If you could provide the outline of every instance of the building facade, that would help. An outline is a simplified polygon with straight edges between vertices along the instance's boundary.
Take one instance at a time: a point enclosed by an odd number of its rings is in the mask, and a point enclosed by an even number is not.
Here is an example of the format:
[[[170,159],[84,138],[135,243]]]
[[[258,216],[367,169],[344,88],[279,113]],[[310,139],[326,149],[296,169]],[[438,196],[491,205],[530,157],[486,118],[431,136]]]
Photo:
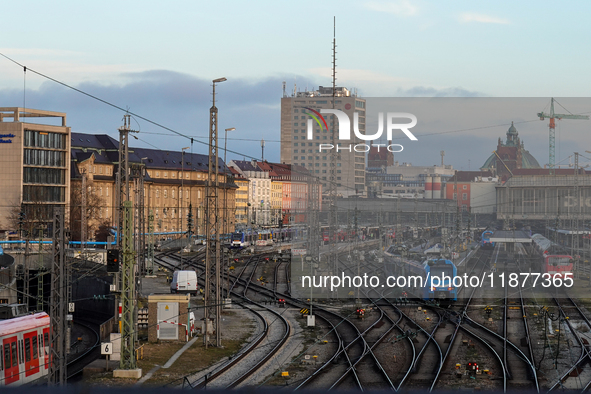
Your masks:
[[[151,211],[154,218],[154,232],[159,233],[186,233],[188,229],[188,220],[191,213],[193,234],[201,235],[205,234],[206,184],[208,173],[209,159],[207,155],[193,154],[182,151],[171,151],[129,147],[129,162],[132,173],[130,184],[130,200],[136,205],[137,213],[143,212],[143,221],[146,225]],[[71,179],[73,185],[81,185],[83,177],[87,188],[87,202],[93,195],[95,207],[87,206],[86,210],[96,209],[98,215],[86,224],[91,227],[99,222],[106,222],[116,227],[114,210],[117,206],[116,176],[118,169],[118,150],[119,142],[107,135],[97,135],[77,133],[71,133],[71,154],[72,168]],[[230,173],[220,159],[218,163],[219,169],[218,214],[222,224],[222,231],[233,232],[235,225],[235,213],[236,187]],[[87,231],[87,240],[93,240],[92,231]],[[143,191],[143,206],[138,205],[141,200],[140,195]]]
[[[68,158],[71,128],[67,126],[65,113],[12,107],[0,108],[0,176],[0,198],[3,202],[0,207],[1,228],[8,230],[17,230],[18,216],[22,208],[25,227],[51,227],[53,207],[65,207],[69,205],[70,174],[70,162]],[[35,123],[26,122],[27,118],[35,119]],[[47,124],[38,123],[39,120],[47,121]],[[33,228],[23,228],[27,233]]]
[[[464,212],[479,213],[483,214],[492,213],[496,210],[496,195],[495,188],[500,180],[489,171],[457,171],[455,175],[449,179],[446,188],[445,198],[449,200],[456,200],[458,205]]]
[[[503,143],[500,137],[498,140],[498,144],[496,149],[490,157],[486,161],[480,169],[490,171],[506,180],[511,174],[513,170],[520,169],[532,169],[541,168],[536,159],[524,148],[524,143],[520,139],[517,130],[512,122],[506,134],[506,141]]]
[[[296,92],[290,97],[285,94],[281,100],[281,149],[280,162],[286,164],[293,164],[304,167],[320,180],[324,190],[329,190],[327,185],[330,180],[331,154],[337,147],[328,148],[333,143],[332,133],[338,134],[338,122],[335,116],[330,114],[322,115],[326,122],[313,120],[316,116],[312,110],[319,112],[323,109],[336,109],[342,111],[352,120],[357,113],[359,132],[365,134],[366,115],[365,100],[353,94],[345,87],[336,87],[333,97],[333,88],[321,87],[315,91]],[[337,141],[339,145],[335,173],[337,193],[344,197],[365,194],[365,151],[361,150],[357,151],[352,146],[364,142],[355,136],[353,129],[353,121],[351,121],[350,140]],[[312,136],[308,135],[308,127],[312,127]]]
[[[413,198],[440,199],[445,198],[445,193],[443,189],[446,181],[455,173],[451,165],[435,166],[414,166],[410,163],[402,163],[394,162],[394,165],[383,167],[367,167],[366,181],[368,190],[368,196],[372,198],[394,198],[392,197]],[[439,190],[439,193],[434,192],[433,188]]]
[[[497,185],[496,189],[497,209],[497,219],[532,220],[545,220],[551,223],[559,222],[559,227],[568,227],[572,224],[563,221],[573,221],[577,219],[586,221],[591,219],[591,174],[581,169],[577,176],[574,169],[555,169],[555,175],[549,175],[549,169],[532,169],[515,171],[513,176],[502,184]]]
[[[235,219],[237,227],[248,227],[248,222],[249,200],[248,202],[249,194],[249,187],[250,181],[234,168],[229,166],[229,170],[230,170],[234,178],[234,182],[237,187],[235,194]]]
[[[270,226],[272,218],[271,205],[271,181],[269,172],[263,171],[259,166],[257,161],[247,161],[233,160],[228,163],[228,166],[233,168],[241,174],[245,178],[249,180],[249,191],[247,204],[249,208],[248,215],[249,218],[248,223],[260,226]]]

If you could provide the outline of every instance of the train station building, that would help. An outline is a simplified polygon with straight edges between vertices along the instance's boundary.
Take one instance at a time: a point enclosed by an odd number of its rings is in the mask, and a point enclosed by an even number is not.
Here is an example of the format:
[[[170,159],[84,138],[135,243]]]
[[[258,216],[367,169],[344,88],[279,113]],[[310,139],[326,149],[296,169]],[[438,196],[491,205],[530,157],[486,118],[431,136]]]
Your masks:
[[[1,107],[0,112],[0,182],[1,186],[0,191],[0,219],[0,229],[18,229],[19,215],[22,209],[27,223],[33,225],[32,218],[37,228],[39,224],[46,225],[52,221],[53,206],[67,207],[69,203],[70,179],[70,162],[69,157],[71,128],[67,126],[65,113],[13,107]]]
[[[38,236],[37,228],[43,228],[46,237],[51,229],[53,206],[65,207],[73,240],[78,240],[84,231],[86,241],[95,240],[97,231],[101,224],[107,227],[114,225],[114,211],[117,205],[116,175],[119,167],[118,156],[119,140],[105,134],[99,135],[72,132],[66,121],[66,113],[3,106],[0,110],[0,173],[0,197],[4,203],[0,205],[0,230],[19,230],[19,220],[24,221],[23,230],[25,234]],[[174,151],[129,147],[129,162],[132,173],[130,200],[138,203],[142,194],[143,204],[137,212],[143,212],[143,222],[147,224],[148,215],[153,212],[155,232],[186,232],[190,207],[195,233],[205,232],[206,180],[208,175],[209,159],[207,155],[182,151]],[[235,227],[235,192],[237,187],[229,170],[220,158],[218,162],[220,192],[218,202],[219,215],[224,229],[231,233]],[[86,228],[82,232],[80,212],[84,194],[86,213]]]

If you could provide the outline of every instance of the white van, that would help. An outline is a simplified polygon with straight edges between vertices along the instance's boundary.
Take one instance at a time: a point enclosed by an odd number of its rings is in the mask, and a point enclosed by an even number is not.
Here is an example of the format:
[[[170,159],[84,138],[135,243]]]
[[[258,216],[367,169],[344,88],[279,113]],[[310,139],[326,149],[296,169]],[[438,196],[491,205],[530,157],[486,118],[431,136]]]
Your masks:
[[[172,280],[171,285],[171,293],[190,293],[197,296],[197,276],[195,271],[185,270],[183,271],[174,271]]]

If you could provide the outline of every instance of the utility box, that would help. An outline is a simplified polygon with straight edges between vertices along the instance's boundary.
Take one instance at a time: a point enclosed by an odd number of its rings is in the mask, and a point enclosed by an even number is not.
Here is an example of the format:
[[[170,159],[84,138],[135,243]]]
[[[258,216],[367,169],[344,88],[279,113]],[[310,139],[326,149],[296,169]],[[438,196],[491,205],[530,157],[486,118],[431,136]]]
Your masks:
[[[190,334],[189,308],[190,304],[190,294],[153,294],[148,296],[148,338],[149,342],[156,342],[160,340],[180,340],[184,341]]]

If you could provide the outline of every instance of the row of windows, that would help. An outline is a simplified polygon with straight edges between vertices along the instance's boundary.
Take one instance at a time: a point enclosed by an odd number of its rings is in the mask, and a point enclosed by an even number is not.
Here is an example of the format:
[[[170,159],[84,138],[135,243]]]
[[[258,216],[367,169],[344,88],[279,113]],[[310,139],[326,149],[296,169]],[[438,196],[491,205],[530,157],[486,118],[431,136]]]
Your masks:
[[[65,202],[65,187],[49,186],[35,186],[25,185],[23,188],[23,201],[28,202]]]
[[[66,145],[65,134],[56,133],[50,132],[44,132],[28,130],[25,130],[24,142],[24,146],[29,147],[36,147],[58,149],[65,149]]]
[[[58,184],[62,185],[65,184],[65,170],[57,169],[43,168],[39,168],[23,167],[23,179],[24,183]]]
[[[109,166],[105,166],[99,165],[98,171],[99,170],[98,174],[103,174],[110,175],[111,173],[111,169]],[[97,166],[95,165],[91,166],[88,166],[88,169],[89,173],[97,174]]]
[[[163,196],[165,199],[168,198],[168,189],[164,189],[163,192]],[[155,192],[155,198],[160,198],[160,189],[156,189]],[[176,194],[175,193],[175,189],[171,189],[171,198],[174,199]],[[185,189],[185,199],[189,199],[189,191]],[[201,190],[197,190],[197,198],[201,198]]]
[[[51,151],[35,149],[24,149],[24,164],[27,165],[50,166],[64,167],[66,164],[65,157],[65,152],[55,151]]]
[[[44,332],[44,335],[32,333],[33,334],[27,334],[27,337],[21,340],[9,342],[9,340],[5,340],[3,347],[0,344],[0,370],[8,369],[13,367],[17,367],[19,363],[22,364],[26,362],[28,363],[39,358],[44,353],[47,358],[47,349],[43,353],[44,344],[45,339],[45,346],[49,346],[49,334]]]

